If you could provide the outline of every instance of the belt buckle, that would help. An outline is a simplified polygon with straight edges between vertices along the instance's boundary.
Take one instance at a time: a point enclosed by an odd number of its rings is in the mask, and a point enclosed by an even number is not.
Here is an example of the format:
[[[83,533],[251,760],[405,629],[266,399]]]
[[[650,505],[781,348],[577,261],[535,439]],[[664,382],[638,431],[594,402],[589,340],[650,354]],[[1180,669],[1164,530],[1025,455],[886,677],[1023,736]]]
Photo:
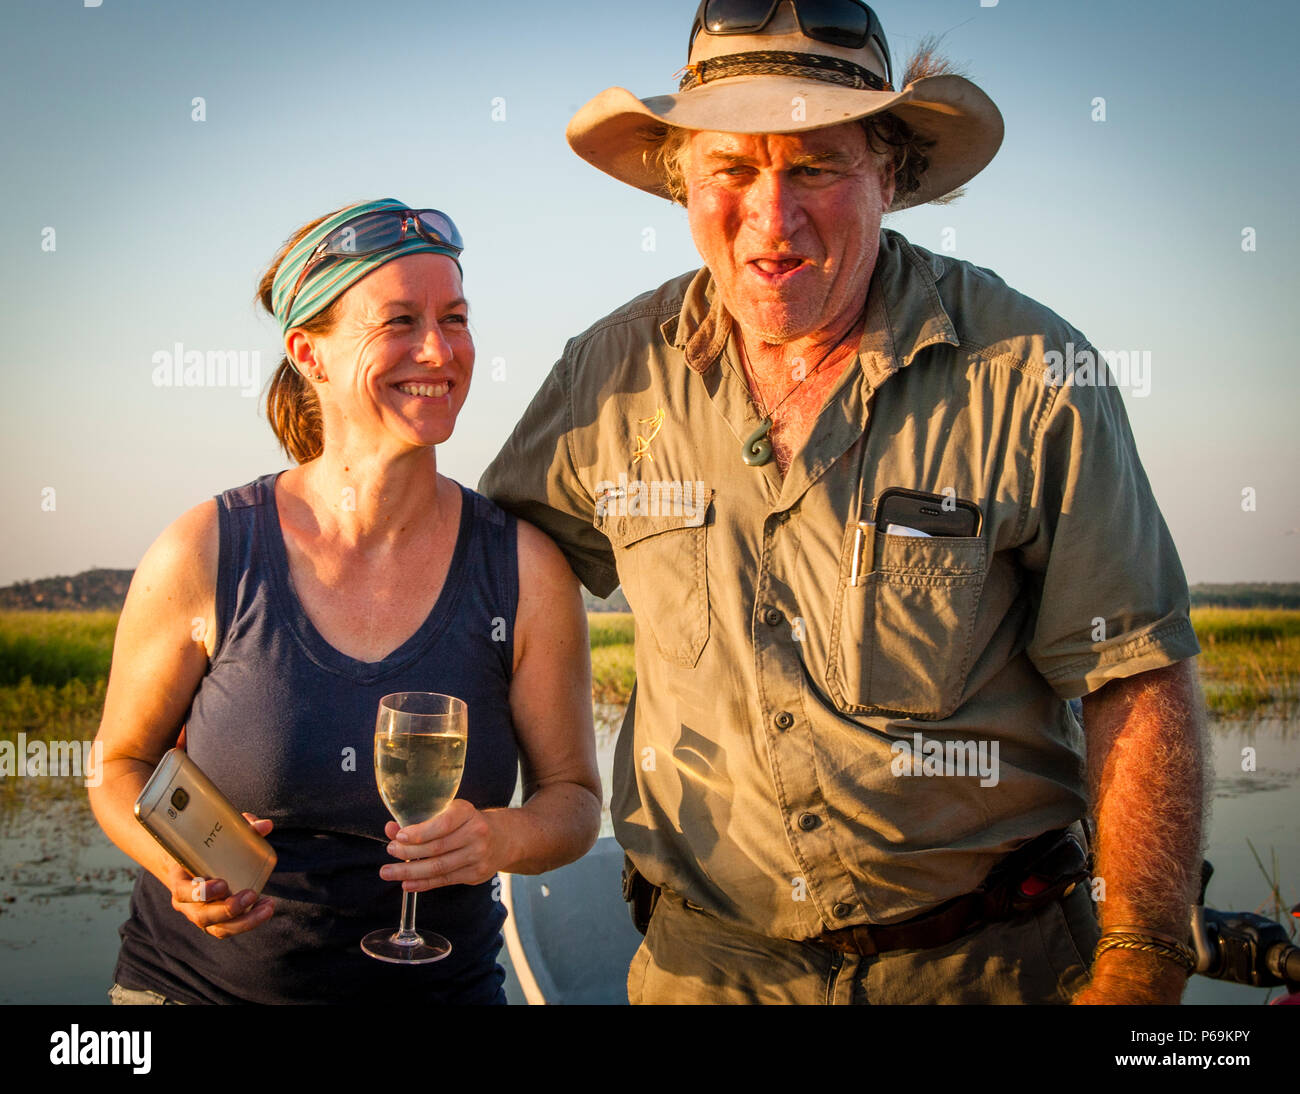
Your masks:
[[[882,947],[877,937],[881,930],[879,925],[861,924],[851,927],[825,931],[811,941],[843,953],[850,953],[865,957],[873,957],[885,952],[889,952],[890,947]],[[885,930],[899,926],[899,924],[886,925]]]
[[[869,957],[875,956],[880,952],[874,939],[871,925],[860,925],[849,929],[855,945],[855,952],[862,956]]]
[[[808,940],[813,943],[845,954],[863,954],[862,939],[869,928],[864,926],[828,930]],[[871,948],[871,956],[875,951],[868,938],[868,944]]]

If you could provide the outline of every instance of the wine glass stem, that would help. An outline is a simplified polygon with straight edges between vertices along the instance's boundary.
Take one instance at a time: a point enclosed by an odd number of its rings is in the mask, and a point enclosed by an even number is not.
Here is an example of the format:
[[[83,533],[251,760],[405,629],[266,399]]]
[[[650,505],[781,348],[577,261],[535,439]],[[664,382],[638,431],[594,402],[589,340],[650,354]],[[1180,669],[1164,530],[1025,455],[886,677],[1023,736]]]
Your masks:
[[[416,899],[417,893],[404,891],[403,895],[400,928],[393,941],[404,943],[415,943],[420,941],[420,937],[415,929]]]

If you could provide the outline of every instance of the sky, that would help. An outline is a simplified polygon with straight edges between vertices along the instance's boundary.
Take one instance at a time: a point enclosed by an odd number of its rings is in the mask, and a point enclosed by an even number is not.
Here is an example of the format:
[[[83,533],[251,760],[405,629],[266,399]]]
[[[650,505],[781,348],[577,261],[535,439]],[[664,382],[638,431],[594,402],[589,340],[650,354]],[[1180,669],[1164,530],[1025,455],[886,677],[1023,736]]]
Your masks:
[[[300,223],[352,201],[388,196],[450,213],[466,238],[463,265],[478,355],[475,382],[453,438],[439,450],[439,469],[472,487],[569,339],[630,298],[699,265],[683,210],[617,182],[576,158],[563,139],[568,118],[588,99],[612,84],[645,96],[675,89],[695,0],[549,4],[286,0],[5,0],[0,21],[6,56],[0,75],[0,311],[6,336],[0,342],[0,584],[102,567],[132,568],[161,529],[197,502],[287,464],[265,420],[259,395],[280,356],[276,327],[252,305],[257,280],[282,240]],[[1300,581],[1300,387],[1284,314],[1295,309],[1298,225],[1291,182],[1299,172],[1293,49],[1300,38],[1300,6],[1283,0],[1236,3],[1026,0],[879,0],[896,69],[923,35],[944,33],[943,50],[998,103],[1007,124],[1004,147],[956,205],[908,210],[885,221],[918,245],[984,266],[1061,314],[1100,348],[1135,351],[1151,368],[1122,390],[1141,456],[1191,581]],[[157,363],[183,350],[243,352],[249,373],[232,387],[160,386]]]

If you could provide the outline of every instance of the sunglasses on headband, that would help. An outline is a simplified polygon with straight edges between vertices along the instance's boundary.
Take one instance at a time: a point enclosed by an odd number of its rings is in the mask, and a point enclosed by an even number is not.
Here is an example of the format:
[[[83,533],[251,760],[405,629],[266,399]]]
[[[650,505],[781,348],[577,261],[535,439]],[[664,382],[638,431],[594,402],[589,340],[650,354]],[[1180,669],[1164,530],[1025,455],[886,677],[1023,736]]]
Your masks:
[[[305,264],[293,288],[284,314],[292,314],[293,304],[310,271],[329,257],[365,257],[400,245],[407,240],[408,227],[424,240],[460,254],[464,248],[462,237],[449,216],[437,210],[388,209],[362,214],[333,230],[315,249]]]
[[[768,24],[782,2],[791,2],[803,36],[828,44],[854,49],[862,48],[874,40],[885,62],[887,82],[892,86],[891,59],[883,29],[873,10],[860,0],[701,0],[692,26],[688,52],[700,30],[716,35],[736,35],[756,33]]]

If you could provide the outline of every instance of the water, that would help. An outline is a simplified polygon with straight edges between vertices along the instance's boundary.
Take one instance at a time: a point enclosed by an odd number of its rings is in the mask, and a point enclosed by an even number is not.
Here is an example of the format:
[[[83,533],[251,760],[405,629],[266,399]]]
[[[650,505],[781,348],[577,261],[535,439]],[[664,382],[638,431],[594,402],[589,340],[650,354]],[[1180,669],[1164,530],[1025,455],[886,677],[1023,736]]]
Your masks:
[[[83,797],[55,800],[27,793],[17,806],[0,814],[0,1003],[105,1003],[119,943],[117,929],[125,917],[137,867],[102,836]],[[1218,723],[1213,727],[1216,780],[1208,857],[1216,866],[1207,903],[1222,910],[1257,911],[1278,918],[1278,912],[1268,904],[1269,886],[1248,845],[1248,839],[1271,874],[1275,857],[1286,907],[1300,900],[1300,718]],[[1193,977],[1184,1002],[1257,1005],[1279,993]],[[598,762],[606,798],[601,835],[611,834],[608,800],[613,753],[621,712],[617,707],[597,707]],[[523,1000],[510,969],[506,988],[513,1002]]]
[[[33,795],[22,807],[0,818],[0,1003],[105,1003],[119,943],[117,929],[125,917],[138,867],[106,839],[98,827],[84,798],[53,801]]]
[[[1287,925],[1287,910],[1300,900],[1300,718],[1284,719],[1213,723],[1215,781],[1209,845],[1205,856],[1216,868],[1207,892],[1207,905],[1222,910],[1259,912]],[[1185,1003],[1256,1004],[1283,993],[1216,981],[1193,976],[1184,997]],[[1284,905],[1280,910],[1269,900],[1270,886],[1265,874],[1273,875],[1274,861]],[[1265,869],[1256,862],[1256,852]]]

